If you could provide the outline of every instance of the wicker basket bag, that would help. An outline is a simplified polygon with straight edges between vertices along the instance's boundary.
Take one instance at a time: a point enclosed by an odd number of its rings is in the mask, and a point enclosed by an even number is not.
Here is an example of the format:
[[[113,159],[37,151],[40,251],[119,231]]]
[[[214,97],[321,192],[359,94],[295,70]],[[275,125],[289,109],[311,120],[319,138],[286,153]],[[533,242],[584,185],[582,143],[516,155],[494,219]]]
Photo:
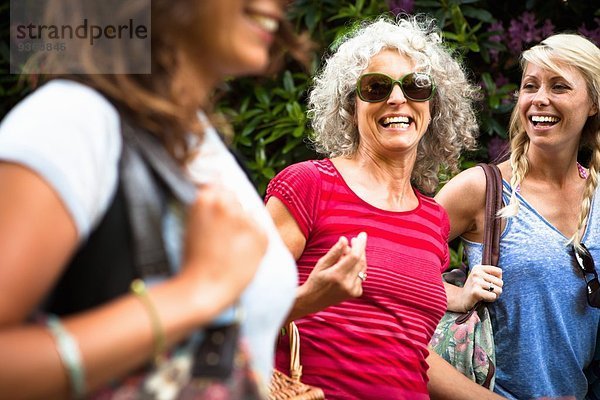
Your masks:
[[[277,370],[274,370],[271,382],[269,388],[269,400],[321,400],[325,399],[324,393],[322,389],[305,384],[300,381],[302,374],[302,367],[300,364],[300,337],[298,329],[295,323],[291,322],[288,327],[290,339],[290,369],[291,377]]]

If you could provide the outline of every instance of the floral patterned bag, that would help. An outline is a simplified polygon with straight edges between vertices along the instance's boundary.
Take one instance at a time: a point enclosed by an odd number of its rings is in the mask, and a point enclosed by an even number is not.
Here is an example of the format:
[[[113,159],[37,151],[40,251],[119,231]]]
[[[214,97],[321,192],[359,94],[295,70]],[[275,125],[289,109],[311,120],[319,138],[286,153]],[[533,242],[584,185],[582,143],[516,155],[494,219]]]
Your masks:
[[[495,350],[492,326],[489,311],[484,303],[478,303],[468,313],[459,313],[447,311],[438,324],[430,343],[432,349],[467,377],[486,388],[493,389],[495,376]],[[484,170],[486,177],[486,211],[484,229],[484,235],[482,264],[498,265],[500,229],[500,224],[496,217],[498,211],[502,205],[502,184],[500,172],[495,165],[487,164],[479,164]],[[447,282],[462,287],[467,279],[467,266],[463,266],[443,274],[443,279]]]
[[[456,320],[466,314],[447,311],[440,321],[430,342],[431,348],[464,375],[486,388],[493,389],[495,373],[495,351],[491,321],[487,307],[481,305],[476,312],[472,312],[466,322],[459,324]],[[461,287],[466,279],[466,271],[462,267],[444,274],[444,281]]]

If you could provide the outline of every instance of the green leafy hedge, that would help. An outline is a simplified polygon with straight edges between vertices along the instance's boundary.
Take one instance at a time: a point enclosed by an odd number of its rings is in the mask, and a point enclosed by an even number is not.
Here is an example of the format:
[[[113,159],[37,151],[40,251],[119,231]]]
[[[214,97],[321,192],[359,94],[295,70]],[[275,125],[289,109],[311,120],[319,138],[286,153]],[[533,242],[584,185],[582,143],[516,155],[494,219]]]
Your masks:
[[[478,114],[481,130],[479,151],[464,156],[463,168],[476,162],[494,159],[505,147],[508,116],[514,104],[513,95],[519,82],[518,56],[522,50],[554,32],[571,31],[582,33],[600,45],[600,3],[587,0],[531,0],[507,1],[485,0],[295,0],[291,6],[290,17],[298,31],[307,31],[317,46],[312,67],[308,72],[290,60],[279,74],[266,78],[249,78],[229,81],[216,107],[229,121],[234,133],[232,143],[244,159],[259,191],[263,193],[267,183],[279,170],[292,163],[316,156],[306,143],[311,133],[305,113],[306,93],[311,84],[311,77],[338,38],[365,18],[373,18],[383,13],[426,13],[435,17],[442,28],[445,42],[454,49],[472,72],[472,78],[481,85],[484,97],[479,105]],[[0,96],[0,116],[4,116],[29,90],[19,85],[17,76],[9,74],[9,41],[10,17],[8,0],[0,0]]]

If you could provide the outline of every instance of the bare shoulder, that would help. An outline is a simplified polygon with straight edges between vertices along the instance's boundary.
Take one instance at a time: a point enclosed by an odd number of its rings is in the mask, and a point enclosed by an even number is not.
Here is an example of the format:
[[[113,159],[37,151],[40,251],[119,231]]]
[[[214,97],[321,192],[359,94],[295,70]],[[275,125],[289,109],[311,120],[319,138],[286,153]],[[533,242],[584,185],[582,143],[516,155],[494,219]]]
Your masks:
[[[435,197],[435,198],[442,206],[451,205],[454,203],[463,203],[467,197],[471,199],[480,199],[483,203],[485,200],[486,183],[485,176],[483,169],[479,167],[472,167],[461,172],[455,176],[443,186]]]
[[[470,239],[477,240],[482,229],[481,228],[485,206],[485,197],[486,185],[485,174],[482,168],[478,167],[472,167],[458,174],[445,184],[435,197],[436,201],[445,208],[448,214],[451,228],[450,233],[450,240],[458,236],[463,236]]]

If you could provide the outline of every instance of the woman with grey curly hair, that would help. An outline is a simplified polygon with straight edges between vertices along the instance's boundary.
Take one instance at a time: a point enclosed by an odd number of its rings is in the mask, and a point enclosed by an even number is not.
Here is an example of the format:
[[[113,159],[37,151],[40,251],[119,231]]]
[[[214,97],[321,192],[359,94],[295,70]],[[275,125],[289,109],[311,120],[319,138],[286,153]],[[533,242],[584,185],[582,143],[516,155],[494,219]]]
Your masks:
[[[509,128],[511,150],[510,159],[498,165],[504,179],[503,199],[506,205],[501,211],[503,227],[500,242],[500,266],[474,266],[464,288],[448,287],[448,308],[456,312],[470,309],[479,300],[488,301],[496,347],[496,392],[512,399],[539,398],[562,398],[583,399],[588,389],[588,380],[584,371],[594,357],[600,320],[600,287],[594,261],[600,259],[600,199],[597,192],[600,166],[600,49],[582,36],[571,34],[558,34],[549,37],[522,54],[523,73],[517,103],[513,111]],[[444,186],[436,198],[447,210],[451,223],[450,238],[462,236],[470,263],[474,265],[481,261],[485,199],[485,177],[481,168],[471,168],[458,175]],[[587,169],[577,161],[581,149],[587,149],[585,160]],[[435,366],[435,375],[447,378],[448,374]]]
[[[309,113],[314,131],[313,141],[317,151],[329,157],[354,157],[359,149],[361,139],[356,121],[357,95],[357,81],[368,67],[373,57],[385,49],[395,50],[405,55],[410,61],[412,70],[429,75],[436,88],[429,102],[430,119],[425,127],[427,132],[419,141],[411,180],[420,190],[431,194],[437,189],[440,166],[456,173],[459,154],[465,149],[472,149],[475,144],[475,135],[478,131],[471,100],[477,95],[476,89],[469,83],[462,67],[442,44],[439,32],[434,26],[432,20],[416,17],[411,19],[400,19],[397,24],[383,18],[363,29],[336,51],[317,78],[309,99]]]
[[[432,199],[420,192],[431,193],[437,188],[439,168],[455,170],[460,152],[474,145],[477,128],[472,102],[476,92],[459,64],[442,44],[439,31],[431,19],[407,17],[393,21],[383,17],[364,25],[347,36],[327,61],[310,95],[310,113],[315,131],[314,144],[329,158],[298,163],[287,168],[272,180],[267,190],[267,205],[285,242],[297,261],[301,285],[289,319],[295,320],[302,338],[303,381],[323,388],[328,399],[404,398],[428,399],[427,370],[428,342],[446,308],[446,299],[441,277],[449,262],[448,239],[449,222],[445,211]],[[288,339],[280,341],[277,351],[277,367],[285,371],[289,365]],[[366,258],[362,255],[367,235]]]

